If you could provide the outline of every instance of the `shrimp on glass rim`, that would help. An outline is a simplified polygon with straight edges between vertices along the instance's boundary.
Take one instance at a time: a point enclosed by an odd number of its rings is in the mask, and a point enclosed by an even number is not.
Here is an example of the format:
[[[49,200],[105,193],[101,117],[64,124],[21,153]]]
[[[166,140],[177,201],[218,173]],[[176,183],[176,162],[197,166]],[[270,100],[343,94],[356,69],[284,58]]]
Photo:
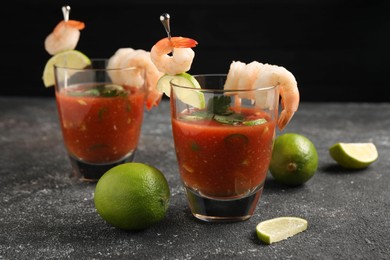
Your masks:
[[[142,70],[133,70],[123,71],[120,73],[114,70],[110,72],[110,76],[115,83],[139,87],[144,85],[147,91],[147,95],[145,103],[147,109],[150,110],[153,106],[157,106],[160,102],[163,93],[156,90],[157,81],[164,74],[157,70],[157,69],[150,59],[150,52],[141,49],[123,48],[119,48],[109,60],[107,67],[110,68],[122,68],[137,67]],[[143,70],[145,74],[145,80],[142,72]]]
[[[282,110],[279,116],[278,123],[278,127],[281,131],[286,127],[297,110],[299,105],[300,96],[295,77],[292,73],[283,67],[269,64],[265,64],[255,61],[248,64],[237,61],[233,61],[230,66],[224,88],[233,90],[238,89],[252,89],[259,87],[279,86]]]
[[[190,38],[182,37],[167,37],[160,40],[153,46],[151,50],[150,55],[152,61],[160,72],[170,75],[174,75],[186,72],[190,70],[195,53],[191,48],[195,47],[198,43],[194,40]]]
[[[80,37],[80,30],[84,29],[85,25],[83,22],[74,20],[69,20],[70,7],[65,5],[62,9],[64,17],[64,20],[60,21],[54,29],[52,33],[47,36],[44,43],[46,51],[50,54],[54,55],[62,51],[75,49]]]

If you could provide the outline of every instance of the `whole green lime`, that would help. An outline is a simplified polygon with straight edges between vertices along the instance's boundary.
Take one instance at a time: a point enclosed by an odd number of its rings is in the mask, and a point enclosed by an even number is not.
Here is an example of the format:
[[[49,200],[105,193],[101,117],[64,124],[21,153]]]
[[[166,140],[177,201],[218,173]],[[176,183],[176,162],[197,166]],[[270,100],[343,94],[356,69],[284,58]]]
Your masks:
[[[95,206],[99,215],[110,224],[115,227],[126,230],[140,230],[145,229],[162,220],[165,216],[169,205],[170,195],[169,187],[166,179],[162,172],[155,167],[141,163],[130,162],[122,164],[114,167],[107,171],[98,181],[95,189],[94,198]]]
[[[275,139],[271,161],[269,170],[275,180],[285,185],[294,186],[302,185],[314,176],[318,167],[318,155],[315,147],[311,140],[304,136],[296,133],[286,133],[279,136]]]

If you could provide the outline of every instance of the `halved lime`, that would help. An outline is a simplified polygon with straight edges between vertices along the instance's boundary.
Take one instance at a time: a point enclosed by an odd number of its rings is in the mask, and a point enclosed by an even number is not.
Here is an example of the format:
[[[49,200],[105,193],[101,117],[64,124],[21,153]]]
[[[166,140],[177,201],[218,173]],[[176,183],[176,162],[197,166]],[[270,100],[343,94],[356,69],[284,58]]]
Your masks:
[[[171,81],[177,85],[190,88],[201,89],[201,87],[197,80],[191,75],[187,73],[182,73],[175,75],[168,75],[166,74],[161,77],[157,83],[157,90],[158,90],[164,93],[170,98],[170,87]],[[183,89],[185,88],[176,91],[177,97],[183,102],[197,108],[205,108],[205,101],[204,94],[198,91],[194,91],[190,89]]]
[[[269,244],[283,240],[295,235],[307,229],[308,223],[306,219],[295,217],[279,217],[260,222],[256,227],[256,231],[257,237],[265,243]]]
[[[53,86],[55,82],[54,73],[54,64],[65,65],[72,68],[83,68],[92,63],[91,62],[90,59],[84,54],[79,51],[75,50],[69,50],[58,53],[50,58],[45,65],[42,78],[44,83],[44,87],[49,87]]]
[[[329,152],[332,158],[340,165],[345,168],[350,169],[359,169],[367,167],[378,159],[378,152],[375,145],[372,143],[341,143],[341,142],[333,145],[329,148]]]

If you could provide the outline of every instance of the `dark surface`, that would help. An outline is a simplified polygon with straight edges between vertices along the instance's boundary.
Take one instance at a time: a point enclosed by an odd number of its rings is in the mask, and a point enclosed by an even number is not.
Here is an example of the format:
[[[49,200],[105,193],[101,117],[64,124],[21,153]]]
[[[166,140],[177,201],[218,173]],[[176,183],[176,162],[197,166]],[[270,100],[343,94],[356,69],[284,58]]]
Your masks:
[[[165,12],[170,13],[172,34],[176,36],[184,36],[196,39],[200,43],[195,49],[196,55],[190,73],[194,74],[215,73],[227,73],[230,63],[234,60],[245,62],[258,61],[283,66],[294,74],[299,84],[302,100],[309,101],[343,101],[390,102],[390,97],[387,93],[388,82],[385,76],[388,72],[388,62],[390,58],[390,17],[388,13],[390,2],[386,0],[355,1],[333,0],[230,0],[219,1],[199,0],[190,1],[168,0],[163,1],[149,0],[136,1],[128,0],[36,0],[32,1],[15,0],[7,2],[7,8],[0,8],[0,20],[3,25],[3,36],[0,46],[2,80],[10,85],[2,88],[1,95],[52,96],[53,92],[43,88],[41,77],[45,65],[50,56],[44,49],[44,40],[62,18],[61,6],[66,4],[72,7],[70,18],[84,21],[87,27],[81,32],[81,36],[77,49],[94,58],[109,58],[118,48],[125,47],[149,50],[160,38],[167,37],[158,17]]]
[[[275,183],[270,175],[266,180],[264,192],[253,217],[247,221],[238,223],[212,224],[196,220],[189,211],[179,179],[171,133],[168,102],[164,102],[158,107],[146,113],[136,161],[150,164],[158,168],[165,174],[171,189],[171,201],[166,218],[161,222],[142,232],[127,232],[111,227],[96,212],[93,202],[95,184],[87,184],[69,178],[70,166],[62,142],[54,99],[0,98],[0,259],[40,259],[44,258],[69,259],[390,259],[390,194],[389,190],[390,182],[390,104],[344,103],[303,103],[285,132],[298,132],[310,138],[316,146],[319,156],[319,168],[314,177],[301,187],[288,188]],[[379,160],[366,169],[359,171],[349,171],[339,168],[328,154],[328,148],[338,141],[349,142],[374,142],[380,154]],[[289,239],[268,246],[263,244],[256,238],[255,227],[260,221],[279,216],[297,216],[308,219],[309,229]]]

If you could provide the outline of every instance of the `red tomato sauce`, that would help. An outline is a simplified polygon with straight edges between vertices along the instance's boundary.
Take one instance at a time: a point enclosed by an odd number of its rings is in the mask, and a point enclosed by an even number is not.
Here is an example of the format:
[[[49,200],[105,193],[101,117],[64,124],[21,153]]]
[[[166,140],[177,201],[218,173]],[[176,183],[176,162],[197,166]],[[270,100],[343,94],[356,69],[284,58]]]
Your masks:
[[[255,189],[265,181],[272,153],[272,149],[276,122],[270,119],[265,113],[250,109],[243,111],[246,117],[251,119],[262,118],[267,119],[267,122],[257,125],[248,126],[244,125],[232,125],[220,123],[211,119],[205,119],[193,121],[178,119],[172,119],[173,134],[180,173],[183,181],[186,186],[207,196],[214,197],[224,197],[228,198],[242,195]]]
[[[56,93],[56,98],[59,111],[59,115],[64,141],[68,151],[76,159],[91,163],[106,163],[118,161],[136,149],[140,135],[143,118],[145,93],[140,91],[135,91],[134,88],[125,88],[128,93],[126,96],[104,97],[82,96],[76,96],[68,95],[67,92]]]

